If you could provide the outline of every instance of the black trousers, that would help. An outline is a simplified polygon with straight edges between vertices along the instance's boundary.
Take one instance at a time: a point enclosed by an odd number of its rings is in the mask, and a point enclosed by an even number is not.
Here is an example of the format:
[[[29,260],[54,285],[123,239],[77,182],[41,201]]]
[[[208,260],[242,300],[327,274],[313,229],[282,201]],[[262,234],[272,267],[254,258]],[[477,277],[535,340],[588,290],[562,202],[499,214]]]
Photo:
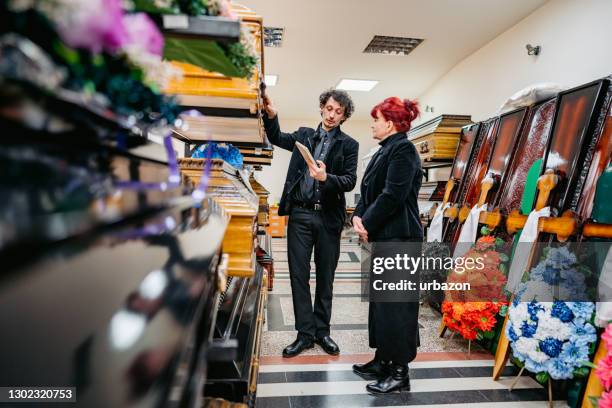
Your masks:
[[[369,347],[376,349],[375,358],[400,364],[406,364],[415,359],[420,342],[418,317],[419,311],[418,296],[415,301],[397,302],[369,302],[369,308],[368,323]],[[377,242],[411,242],[408,253],[411,257],[419,257],[421,253],[421,239],[416,240],[404,239],[385,239]],[[374,255],[377,251],[375,242],[372,247]]]
[[[289,216],[287,241],[288,249],[288,260],[296,329],[299,337],[308,338],[321,337],[330,334],[330,322],[332,307],[333,282],[340,252],[340,233],[330,232],[325,226],[320,212],[301,208],[294,208]],[[313,309],[310,290],[310,261],[313,250],[316,273],[316,289]]]

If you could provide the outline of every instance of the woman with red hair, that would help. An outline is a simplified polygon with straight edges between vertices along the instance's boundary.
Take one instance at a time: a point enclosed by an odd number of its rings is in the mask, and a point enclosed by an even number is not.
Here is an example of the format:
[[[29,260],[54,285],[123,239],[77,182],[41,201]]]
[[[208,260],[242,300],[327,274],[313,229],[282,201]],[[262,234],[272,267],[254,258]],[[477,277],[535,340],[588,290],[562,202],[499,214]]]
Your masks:
[[[411,128],[411,122],[420,114],[417,102],[390,96],[371,110],[373,137],[379,141],[380,148],[371,159],[363,176],[361,187],[361,198],[355,210],[352,223],[362,242],[371,242],[372,259],[384,252],[387,257],[393,257],[400,252],[414,258],[420,257],[423,233],[418,210],[417,199],[423,175],[420,158],[413,144],[409,141],[406,132]],[[378,380],[365,386],[370,393],[385,393],[410,389],[408,363],[415,358],[418,345],[418,274],[410,276],[416,284],[416,289],[407,296],[398,298],[388,292],[380,296],[376,287],[369,287],[370,297],[368,325],[370,347],[377,349],[374,359],[366,364],[353,365],[354,372],[367,379]],[[393,272],[376,275],[376,279],[393,277]],[[403,278],[407,275],[394,275]]]

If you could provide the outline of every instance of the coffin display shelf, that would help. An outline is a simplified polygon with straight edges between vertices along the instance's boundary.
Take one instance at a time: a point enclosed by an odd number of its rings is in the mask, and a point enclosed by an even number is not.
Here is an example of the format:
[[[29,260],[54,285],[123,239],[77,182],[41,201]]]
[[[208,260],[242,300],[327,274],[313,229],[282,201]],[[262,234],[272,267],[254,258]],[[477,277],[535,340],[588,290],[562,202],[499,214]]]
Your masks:
[[[176,96],[179,104],[186,109],[200,111],[201,116],[181,115],[184,125],[174,129],[174,136],[189,145],[195,145],[209,142],[227,142],[237,146],[261,147],[267,145],[259,110],[261,106],[260,83],[263,77],[264,68],[263,41],[263,21],[261,17],[245,7],[237,4],[231,4],[232,10],[240,19],[240,24],[249,28],[255,39],[255,47],[259,57],[259,62],[249,79],[230,77],[189,64],[175,61],[172,63],[183,71],[183,78],[171,80],[165,91]],[[246,161],[245,163],[259,166],[272,164],[270,160],[257,157]]]
[[[147,13],[161,30],[165,37],[171,37],[196,38],[204,40],[211,40],[221,42],[235,42],[239,41],[240,35],[240,21],[218,16],[190,16],[182,14],[167,14]]]

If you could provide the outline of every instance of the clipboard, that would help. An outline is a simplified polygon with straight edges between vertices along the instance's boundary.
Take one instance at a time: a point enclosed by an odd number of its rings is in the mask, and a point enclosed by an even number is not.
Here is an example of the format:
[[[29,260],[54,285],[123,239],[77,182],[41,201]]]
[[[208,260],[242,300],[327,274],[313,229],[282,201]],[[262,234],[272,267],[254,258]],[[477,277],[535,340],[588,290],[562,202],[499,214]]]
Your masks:
[[[316,167],[318,167],[318,165],[314,159],[311,153],[306,146],[297,141],[296,140],[295,145],[297,147],[307,164],[311,164]]]

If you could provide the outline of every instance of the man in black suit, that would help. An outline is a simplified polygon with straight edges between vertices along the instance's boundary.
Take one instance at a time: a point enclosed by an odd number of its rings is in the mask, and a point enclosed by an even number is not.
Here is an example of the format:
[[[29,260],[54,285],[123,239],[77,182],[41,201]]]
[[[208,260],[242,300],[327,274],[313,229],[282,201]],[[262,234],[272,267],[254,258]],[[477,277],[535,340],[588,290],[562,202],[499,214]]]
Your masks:
[[[275,145],[292,152],[278,213],[282,215],[289,215],[287,244],[288,248],[288,258],[296,328],[298,332],[297,339],[283,350],[283,357],[293,357],[318,343],[328,354],[339,355],[339,347],[330,336],[330,324],[334,275],[339,258],[341,233],[345,218],[345,193],[355,188],[358,156],[358,142],[340,130],[340,125],[354,112],[354,105],[349,95],[342,90],[331,89],[322,93],[319,98],[322,120],[316,129],[303,127],[292,133],[281,133],[276,110],[268,97],[264,97],[265,112],[263,119],[268,139]],[[310,259],[314,248],[316,272],[316,290],[313,310],[310,292]],[[318,165],[308,165],[295,145],[297,140],[309,149]]]

